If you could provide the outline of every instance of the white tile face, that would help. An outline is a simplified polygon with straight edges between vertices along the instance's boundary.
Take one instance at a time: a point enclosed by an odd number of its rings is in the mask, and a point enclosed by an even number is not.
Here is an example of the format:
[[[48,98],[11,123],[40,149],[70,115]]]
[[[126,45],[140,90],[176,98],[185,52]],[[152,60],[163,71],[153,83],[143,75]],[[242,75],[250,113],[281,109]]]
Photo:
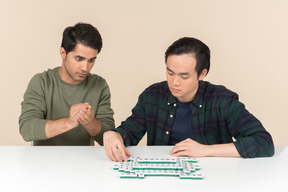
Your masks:
[[[173,176],[178,177],[181,179],[203,179],[202,173],[199,173],[200,168],[195,158],[184,157],[174,158],[147,158],[133,157],[129,157],[127,162],[123,162],[116,164],[112,169],[120,171],[120,178],[136,178],[143,179],[148,176]]]

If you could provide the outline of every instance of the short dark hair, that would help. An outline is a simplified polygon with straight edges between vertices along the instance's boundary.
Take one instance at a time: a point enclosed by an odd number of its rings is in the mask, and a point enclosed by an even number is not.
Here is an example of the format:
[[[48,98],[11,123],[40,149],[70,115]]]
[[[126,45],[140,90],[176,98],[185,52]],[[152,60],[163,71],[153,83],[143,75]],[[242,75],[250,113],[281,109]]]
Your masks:
[[[99,51],[97,52],[100,53],[102,46],[103,45],[101,36],[99,32],[95,27],[90,24],[84,23],[78,23],[74,26],[70,26],[65,29],[63,33],[63,37],[61,45],[65,50],[66,54],[74,50],[78,42],[84,45],[92,48]]]
[[[208,46],[201,41],[195,38],[189,37],[183,37],[174,42],[173,44],[169,46],[165,53],[165,63],[167,63],[167,60],[168,56],[173,55],[177,55],[194,53],[195,54],[196,62],[196,67],[195,69],[197,73],[198,77],[199,77],[203,70],[207,68],[207,75],[209,71],[210,67],[210,50]]]

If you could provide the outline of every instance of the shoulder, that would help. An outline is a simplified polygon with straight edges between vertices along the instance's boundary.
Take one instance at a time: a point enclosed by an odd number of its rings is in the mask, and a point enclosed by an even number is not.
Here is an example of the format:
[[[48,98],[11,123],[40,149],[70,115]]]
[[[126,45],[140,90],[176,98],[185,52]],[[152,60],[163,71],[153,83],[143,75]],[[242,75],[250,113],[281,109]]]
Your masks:
[[[151,85],[148,87],[140,94],[139,99],[146,103],[154,103],[155,105],[158,104],[163,101],[166,101],[167,97],[168,97],[170,92],[166,81],[161,82],[157,83]]]
[[[156,83],[151,85],[144,90],[142,94],[147,95],[163,95],[168,94],[166,93],[170,91],[169,90],[168,86],[167,81],[161,81],[163,82]]]
[[[107,84],[106,80],[102,77],[96,74],[89,74],[87,78],[87,83],[90,84],[102,85],[106,85]]]
[[[201,88],[198,90],[202,90],[203,94],[201,100],[203,99],[203,101],[208,108],[208,106],[212,107],[221,108],[225,108],[229,106],[233,103],[239,103],[239,98],[238,94],[234,92],[222,85],[217,85],[206,82],[205,83],[204,81],[200,83]]]
[[[105,94],[110,94],[110,89],[108,84],[106,80],[102,77],[98,75],[94,74],[89,74],[87,77],[87,79],[84,85],[90,92],[94,92],[96,94],[100,94],[98,93]]]
[[[49,69],[46,71],[39,73],[35,74],[31,79],[29,83],[29,86],[44,86],[45,84],[49,84],[53,81],[56,80],[56,72],[58,72],[57,68],[53,68],[55,69]]]
[[[205,93],[205,97],[222,98],[229,97],[233,97],[237,96],[238,98],[238,94],[227,88],[223,85],[216,85],[206,81],[202,81],[204,82],[201,82],[205,88],[204,95]]]

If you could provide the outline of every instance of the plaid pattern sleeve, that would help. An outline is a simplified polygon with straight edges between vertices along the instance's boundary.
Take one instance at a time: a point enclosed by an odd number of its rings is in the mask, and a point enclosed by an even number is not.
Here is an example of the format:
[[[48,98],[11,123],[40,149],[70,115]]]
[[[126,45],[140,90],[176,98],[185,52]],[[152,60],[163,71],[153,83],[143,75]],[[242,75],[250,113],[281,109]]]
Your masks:
[[[233,142],[240,155],[244,158],[263,157],[273,156],[274,152],[274,145],[271,135],[265,129],[259,120],[250,113],[238,99],[238,95],[222,86],[214,85],[204,81],[200,81],[197,93],[191,105],[192,115],[192,127],[196,142],[208,145],[227,143]],[[176,100],[171,93],[166,82],[161,82],[150,86],[139,96],[137,104],[132,110],[132,115],[129,117],[116,129],[122,136],[126,146],[135,145],[141,140],[145,133],[147,133],[147,145],[168,145],[175,114]],[[234,137],[236,141],[232,141]]]
[[[250,113],[248,111],[243,104],[238,101],[238,96],[230,98],[227,102],[226,115],[228,126],[229,132],[233,135],[236,140],[234,143],[240,155],[245,158],[262,157],[272,156],[274,153],[274,146],[273,141],[271,136],[264,128],[260,121],[256,118]]]
[[[172,128],[173,124],[173,118],[172,118],[175,113],[175,108],[171,107],[173,102],[175,103],[176,99],[172,96],[169,90],[166,82],[163,82],[152,85],[145,90],[143,92],[139,97],[136,106],[132,110],[132,115],[125,120],[116,130],[120,133],[123,138],[124,142],[126,146],[133,145],[137,145],[140,140],[141,140],[145,133],[147,133],[147,145],[168,145],[169,139],[169,134]]]

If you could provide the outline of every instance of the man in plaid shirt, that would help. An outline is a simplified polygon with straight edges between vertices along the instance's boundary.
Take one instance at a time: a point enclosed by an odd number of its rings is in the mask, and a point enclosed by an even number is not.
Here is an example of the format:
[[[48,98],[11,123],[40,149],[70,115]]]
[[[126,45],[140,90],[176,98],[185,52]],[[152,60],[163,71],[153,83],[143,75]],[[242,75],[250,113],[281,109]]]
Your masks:
[[[111,131],[104,133],[104,146],[107,156],[114,161],[122,161],[122,157],[127,162],[127,156],[131,155],[124,146],[136,145],[147,132],[147,145],[175,145],[169,155],[178,156],[205,157],[207,156],[252,158],[257,157],[268,157],[274,155],[274,144],[271,136],[265,129],[259,120],[250,113],[238,99],[238,95],[223,86],[212,84],[203,80],[209,71],[210,65],[210,51],[207,45],[197,39],[188,37],[184,37],[174,42],[165,52],[166,72],[167,81],[154,84],[144,90],[140,96],[136,105],[132,110],[132,115],[125,120],[119,127]]]

